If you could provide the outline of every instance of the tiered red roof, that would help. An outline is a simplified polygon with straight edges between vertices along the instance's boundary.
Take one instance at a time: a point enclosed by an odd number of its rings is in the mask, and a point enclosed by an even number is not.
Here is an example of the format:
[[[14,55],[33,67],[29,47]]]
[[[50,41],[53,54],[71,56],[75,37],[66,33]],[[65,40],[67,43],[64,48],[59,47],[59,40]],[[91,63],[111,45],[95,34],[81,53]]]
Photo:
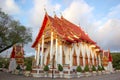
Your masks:
[[[36,38],[34,43],[33,43],[32,47],[35,47],[39,41],[42,35],[42,33],[43,33],[46,26],[47,21],[49,20],[51,24],[51,28],[55,30],[60,37],[66,41],[73,43],[74,42],[78,42],[83,41],[93,44],[97,44],[92,40],[91,40],[89,36],[78,26],[74,24],[62,17],[61,18],[61,19],[56,16],[53,18],[46,13],[44,17],[43,23],[39,32]]]

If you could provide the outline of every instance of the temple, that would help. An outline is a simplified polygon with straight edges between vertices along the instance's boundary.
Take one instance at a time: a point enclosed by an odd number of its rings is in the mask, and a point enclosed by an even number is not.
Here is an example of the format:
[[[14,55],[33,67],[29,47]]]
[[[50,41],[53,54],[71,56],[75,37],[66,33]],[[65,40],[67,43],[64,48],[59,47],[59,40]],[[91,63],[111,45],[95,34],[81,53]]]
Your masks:
[[[55,15],[54,16],[54,17],[49,16],[46,12],[44,18],[42,25],[36,38],[32,46],[35,50],[35,58],[33,68],[33,72],[38,74],[42,71],[35,71],[36,70],[43,70],[43,69],[45,65],[49,65],[50,69],[50,70],[54,68],[57,72],[57,65],[60,64],[63,66],[64,71],[67,71],[68,69],[71,71],[75,69],[76,69],[76,67],[80,65],[82,68],[83,69],[86,65],[90,66],[92,65],[96,66],[100,65],[101,67],[101,60],[100,53],[102,52],[100,48],[97,44],[97,43],[92,40],[88,35],[88,34],[83,31],[81,27],[74,24],[69,21],[62,16],[60,18]]]

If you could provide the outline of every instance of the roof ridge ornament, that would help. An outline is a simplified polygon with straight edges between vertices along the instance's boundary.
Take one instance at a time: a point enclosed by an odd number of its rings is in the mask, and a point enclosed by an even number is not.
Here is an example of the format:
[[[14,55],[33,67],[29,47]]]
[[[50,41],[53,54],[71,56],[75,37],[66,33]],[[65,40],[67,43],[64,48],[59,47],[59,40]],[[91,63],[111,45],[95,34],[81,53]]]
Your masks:
[[[45,14],[47,14],[47,12],[46,8],[44,8]]]
[[[62,20],[64,18],[62,14],[62,12],[60,12],[61,18]]]
[[[44,9],[46,15],[47,14],[46,5],[44,5]]]
[[[57,12],[53,11],[54,16],[56,19],[56,13]]]

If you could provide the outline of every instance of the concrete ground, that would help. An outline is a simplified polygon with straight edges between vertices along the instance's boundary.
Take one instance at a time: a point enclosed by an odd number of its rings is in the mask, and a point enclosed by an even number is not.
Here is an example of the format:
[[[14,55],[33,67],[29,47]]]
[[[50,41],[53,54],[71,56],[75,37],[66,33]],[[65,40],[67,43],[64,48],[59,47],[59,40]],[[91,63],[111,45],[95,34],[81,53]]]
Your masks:
[[[120,72],[118,72],[111,74],[106,74],[94,76],[84,77],[77,78],[65,79],[57,78],[53,79],[49,78],[38,78],[30,77],[26,77],[23,75],[17,75],[5,72],[0,71],[0,80],[120,80]]]

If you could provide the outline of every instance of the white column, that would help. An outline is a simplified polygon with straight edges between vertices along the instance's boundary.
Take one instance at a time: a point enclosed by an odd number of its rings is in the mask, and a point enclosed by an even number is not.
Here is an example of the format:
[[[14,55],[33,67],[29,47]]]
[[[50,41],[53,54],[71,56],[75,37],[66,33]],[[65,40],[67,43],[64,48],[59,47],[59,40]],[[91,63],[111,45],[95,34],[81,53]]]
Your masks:
[[[51,32],[51,42],[50,53],[50,61],[52,61],[52,58],[53,54],[52,56],[53,52],[53,32]]]
[[[92,62],[94,65],[94,54],[92,48],[90,48],[90,52],[92,56]]]
[[[41,68],[43,65],[43,61],[44,49],[44,35],[42,35],[42,45],[41,56]]]
[[[101,60],[100,55],[98,55],[99,64],[101,67]]]
[[[62,46],[61,43],[59,47],[60,49],[60,63],[62,66],[62,58],[63,60],[62,55],[63,57],[62,52]]]
[[[55,56],[56,60],[56,66],[57,68],[57,63],[58,63],[57,59],[58,55],[58,39],[56,37],[56,55],[55,53],[56,57]]]
[[[35,49],[35,61],[37,58],[36,59],[37,56],[37,51]]]
[[[40,56],[40,44],[38,44],[38,48],[37,55],[37,63],[36,61],[37,66],[39,66],[39,62]]]
[[[90,61],[90,56],[88,51],[88,47],[86,43],[85,45],[85,51],[87,52],[85,52],[87,55],[87,59],[88,57],[87,62],[88,60],[88,66]]]

